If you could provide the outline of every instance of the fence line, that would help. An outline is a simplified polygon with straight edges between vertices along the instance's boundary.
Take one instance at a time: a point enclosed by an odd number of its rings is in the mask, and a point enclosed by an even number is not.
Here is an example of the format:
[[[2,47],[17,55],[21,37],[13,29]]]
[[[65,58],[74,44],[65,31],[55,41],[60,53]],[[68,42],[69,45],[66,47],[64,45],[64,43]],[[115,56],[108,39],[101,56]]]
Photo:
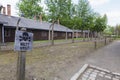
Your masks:
[[[105,39],[96,39],[95,41],[94,37],[92,40],[84,40],[86,41],[80,40],[74,40],[74,43],[83,42],[94,42],[94,46],[96,50],[97,47],[97,44],[101,42],[104,42],[105,40]],[[45,42],[39,42],[33,43],[33,48],[36,48],[48,46],[52,46],[50,42],[49,44],[49,41]],[[5,45],[0,45],[0,51],[14,50],[14,44],[7,44]],[[68,44],[73,42],[71,41],[73,40],[66,40],[68,41],[64,40],[62,42],[62,39],[60,43],[60,40],[58,43],[56,40],[54,45]],[[113,41],[113,39],[109,38],[106,39],[106,43],[107,44]]]

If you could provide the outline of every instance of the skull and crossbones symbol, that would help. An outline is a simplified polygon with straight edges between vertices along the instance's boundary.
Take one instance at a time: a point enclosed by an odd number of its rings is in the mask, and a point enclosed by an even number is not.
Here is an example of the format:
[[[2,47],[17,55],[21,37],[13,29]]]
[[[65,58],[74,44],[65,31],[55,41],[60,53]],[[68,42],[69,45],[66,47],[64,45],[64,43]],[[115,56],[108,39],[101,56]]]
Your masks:
[[[22,36],[19,36],[20,39],[18,40],[23,41],[29,41],[30,43],[31,39],[32,38],[30,38],[28,33],[27,32],[23,32]]]

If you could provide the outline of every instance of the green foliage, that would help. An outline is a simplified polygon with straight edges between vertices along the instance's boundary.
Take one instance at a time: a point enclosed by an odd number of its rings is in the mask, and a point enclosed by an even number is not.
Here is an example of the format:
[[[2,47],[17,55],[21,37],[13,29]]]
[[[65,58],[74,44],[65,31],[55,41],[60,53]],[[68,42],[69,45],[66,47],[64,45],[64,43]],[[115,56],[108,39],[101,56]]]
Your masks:
[[[104,34],[109,35],[114,35],[115,28],[111,26],[107,26],[105,30],[104,29]]]
[[[100,32],[104,31],[107,25],[107,16],[105,14],[103,17],[99,16],[95,18],[94,27],[93,26],[93,31]]]
[[[120,35],[120,24],[119,24],[115,26],[115,34]]]
[[[77,6],[73,4],[71,0],[46,0],[46,4],[48,8],[47,10],[50,12],[48,12],[49,20],[48,21],[52,22],[54,20],[58,20],[59,18],[60,24],[61,24],[68,27],[72,29],[76,22],[75,23],[76,19],[75,17],[76,13],[76,12],[75,8]]]
[[[49,17],[50,22],[51,21],[63,18],[63,17],[68,18],[70,17],[71,1],[72,0],[46,0],[46,2],[45,2],[47,6],[47,10],[49,11],[48,15]]]
[[[28,18],[32,18],[36,15],[38,15],[42,14],[43,19],[50,22],[59,20],[60,24],[70,28],[71,28],[72,30],[74,25],[74,29],[83,30],[88,30],[88,29],[93,32],[100,32],[104,31],[105,27],[106,29],[107,23],[107,17],[106,15],[102,16],[99,15],[99,13],[94,12],[90,5],[88,0],[79,0],[77,4],[72,3],[72,0],[45,0],[45,5],[46,3],[47,8],[46,10],[42,10],[44,9],[40,6],[41,0],[21,0],[17,5],[19,9],[19,14],[24,13],[25,17]],[[39,16],[36,17],[39,18]]]
[[[88,0],[79,0],[78,3],[77,8],[77,12],[76,16],[78,17],[81,22],[80,23],[82,24],[78,25],[79,27],[79,29],[83,30],[89,28],[89,24],[91,23],[92,15],[91,17],[92,11],[92,10],[89,4]]]
[[[18,4],[17,2],[17,6],[19,10],[19,15],[22,14],[24,14],[24,17],[29,18],[33,18],[35,15],[38,19],[39,16],[38,15],[42,14],[43,10],[42,12],[42,7],[40,5],[41,0],[21,0],[21,2],[20,0]]]

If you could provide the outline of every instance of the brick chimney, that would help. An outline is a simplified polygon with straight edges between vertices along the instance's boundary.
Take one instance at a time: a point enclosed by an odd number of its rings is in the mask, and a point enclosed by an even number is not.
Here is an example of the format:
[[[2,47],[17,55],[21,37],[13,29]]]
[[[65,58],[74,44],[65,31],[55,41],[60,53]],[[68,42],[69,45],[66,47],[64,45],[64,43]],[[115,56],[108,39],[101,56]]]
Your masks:
[[[42,15],[40,13],[39,19],[40,17],[40,22],[42,22]]]
[[[7,4],[7,15],[10,16],[11,16],[11,5]]]
[[[3,7],[3,14],[6,15],[6,9],[7,8]]]
[[[1,14],[3,6],[0,4],[0,14]]]

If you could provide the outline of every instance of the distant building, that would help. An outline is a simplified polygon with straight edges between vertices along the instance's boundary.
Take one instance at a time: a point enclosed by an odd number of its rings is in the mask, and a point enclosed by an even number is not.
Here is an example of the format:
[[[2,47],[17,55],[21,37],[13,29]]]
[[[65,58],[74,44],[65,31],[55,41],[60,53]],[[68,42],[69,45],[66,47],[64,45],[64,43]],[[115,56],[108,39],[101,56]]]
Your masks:
[[[49,28],[52,23],[45,22],[41,21],[43,22],[40,21],[28,19],[21,17],[21,22],[20,20],[19,26],[22,27],[27,28],[27,31],[30,32],[34,33],[34,40],[47,40],[48,38],[49,32]],[[13,42],[15,37],[15,33],[17,22],[19,18],[20,17],[16,17],[7,15],[0,14],[0,42]],[[66,34],[67,32],[67,37],[70,38],[72,38],[72,30],[64,26],[57,24],[55,24],[54,27],[54,39],[64,39],[66,38]]]
[[[11,4],[10,6],[8,3],[7,8],[2,6],[2,12],[0,14],[0,43],[9,42],[13,42],[15,37],[15,33],[17,22],[19,18],[20,17],[11,16]],[[34,40],[48,40],[49,36],[49,28],[52,23],[42,21],[42,17],[40,14],[40,19],[39,21],[34,18],[34,20],[21,17],[21,22],[20,20],[19,27],[22,28],[26,28],[28,32],[32,32],[34,35]],[[58,23],[57,22],[54,26],[54,39],[65,39],[72,38],[72,36],[73,30],[70,29],[66,27],[59,24],[59,20]],[[77,38],[82,37],[82,32],[81,30],[74,30],[74,38]],[[88,35],[88,31],[86,30],[83,31],[85,35],[86,38]]]

